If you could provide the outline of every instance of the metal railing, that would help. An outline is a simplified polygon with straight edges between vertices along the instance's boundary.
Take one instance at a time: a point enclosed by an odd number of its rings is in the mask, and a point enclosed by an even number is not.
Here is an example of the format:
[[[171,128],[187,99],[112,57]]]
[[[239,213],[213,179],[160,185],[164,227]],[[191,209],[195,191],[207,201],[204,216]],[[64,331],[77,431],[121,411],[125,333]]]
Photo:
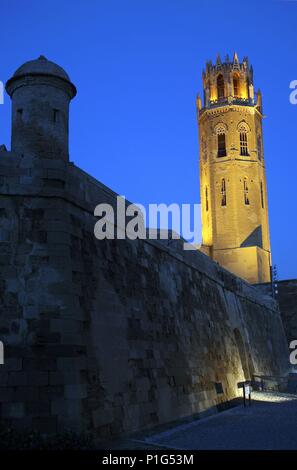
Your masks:
[[[288,388],[289,377],[279,376],[256,375],[253,375],[252,386],[254,390],[261,391],[273,391],[286,392]],[[297,376],[296,378],[296,387],[297,385]]]
[[[249,105],[253,104],[253,100],[250,98],[242,98],[231,96],[230,97],[226,97],[214,100],[210,100],[209,105],[209,107],[222,106],[220,105],[229,104],[233,103],[231,104],[245,105]]]

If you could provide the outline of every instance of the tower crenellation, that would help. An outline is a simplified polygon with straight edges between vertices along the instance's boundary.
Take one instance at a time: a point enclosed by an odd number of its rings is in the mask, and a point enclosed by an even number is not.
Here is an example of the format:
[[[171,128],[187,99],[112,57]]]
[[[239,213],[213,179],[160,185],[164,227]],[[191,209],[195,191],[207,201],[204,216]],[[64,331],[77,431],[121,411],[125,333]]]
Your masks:
[[[241,63],[236,53],[234,53],[233,60],[230,61],[228,55],[223,63],[219,54],[214,65],[211,61],[207,61],[206,68],[203,72],[204,106],[209,107],[216,105],[223,100],[230,103],[235,102],[240,102],[250,104],[254,103],[253,70],[249,64],[248,58],[246,56]]]

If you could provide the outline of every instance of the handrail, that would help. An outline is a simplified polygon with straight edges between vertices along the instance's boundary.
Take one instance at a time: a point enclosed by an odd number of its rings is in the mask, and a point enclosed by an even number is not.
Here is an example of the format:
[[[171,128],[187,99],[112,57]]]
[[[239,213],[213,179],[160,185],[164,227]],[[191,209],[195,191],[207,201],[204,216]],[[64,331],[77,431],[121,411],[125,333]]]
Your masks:
[[[273,376],[253,374],[253,377],[257,377],[263,379],[269,379],[267,380],[271,379],[273,380],[276,379],[288,379],[288,376]],[[296,375],[296,380],[297,378],[297,373]]]
[[[283,391],[287,388],[289,381],[289,376],[279,376],[265,375],[253,374],[253,381],[252,379],[253,384],[256,388],[260,387],[260,390],[265,391],[274,390]]]

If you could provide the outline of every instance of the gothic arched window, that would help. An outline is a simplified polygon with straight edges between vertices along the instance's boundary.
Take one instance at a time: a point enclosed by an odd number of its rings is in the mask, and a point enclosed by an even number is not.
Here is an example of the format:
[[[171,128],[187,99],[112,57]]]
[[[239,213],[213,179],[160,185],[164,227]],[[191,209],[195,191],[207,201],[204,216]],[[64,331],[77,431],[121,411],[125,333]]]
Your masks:
[[[239,133],[240,145],[240,155],[243,156],[249,156],[248,147],[248,137],[249,127],[245,121],[243,121],[238,125],[237,129]]]
[[[217,135],[218,143],[218,157],[224,157],[227,155],[226,150],[226,140],[225,133],[221,133]]]
[[[207,213],[209,208],[208,193],[208,188],[206,185],[205,190],[205,203],[206,211]]]
[[[258,135],[257,138],[257,147],[258,159],[261,160],[262,158],[262,140],[260,135]]]
[[[261,200],[261,205],[263,209],[264,207],[264,199],[263,184],[261,180],[260,184]]]
[[[246,131],[241,131],[240,134],[240,155],[243,156],[249,156],[248,150],[248,146],[247,133]]]
[[[217,94],[218,100],[223,99],[225,95],[224,84],[224,80],[223,75],[220,74],[217,79]]]
[[[239,77],[236,75],[234,75],[233,80],[233,87],[234,97],[240,97],[240,86]]]
[[[226,196],[226,182],[224,178],[221,181],[221,206],[226,206],[226,201],[227,203]]]
[[[221,123],[217,125],[215,129],[215,132],[217,136],[217,149],[218,147],[217,156],[219,157],[223,157],[227,156],[226,145],[226,133],[227,129],[225,125],[222,123]]]
[[[244,201],[245,205],[249,205],[250,204],[249,199],[249,191],[248,187],[247,178],[244,178],[243,184],[244,190]]]

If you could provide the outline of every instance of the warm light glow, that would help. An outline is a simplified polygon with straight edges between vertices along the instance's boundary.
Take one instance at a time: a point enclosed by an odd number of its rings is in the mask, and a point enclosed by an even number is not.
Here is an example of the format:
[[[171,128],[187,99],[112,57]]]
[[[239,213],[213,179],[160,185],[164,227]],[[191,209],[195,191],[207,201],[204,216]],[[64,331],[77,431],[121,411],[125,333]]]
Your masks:
[[[222,65],[219,60],[215,66],[208,65],[203,76],[205,97],[205,109],[198,115],[200,138],[200,179],[201,191],[203,252],[208,253],[217,262],[236,275],[253,284],[269,282],[271,277],[270,270],[270,244],[266,190],[263,194],[263,203],[261,206],[261,182],[266,188],[266,177],[262,162],[257,156],[257,140],[258,134],[262,139],[261,114],[253,101],[252,71],[238,64],[237,57],[235,62]],[[219,136],[224,133],[224,140]],[[241,123],[243,131],[238,127]],[[244,177],[247,183],[244,187]],[[248,188],[248,197],[245,192]]]
[[[297,396],[295,395],[291,395],[279,392],[270,391],[264,392],[254,392],[253,390],[252,395],[252,399],[258,401],[268,402],[273,403],[278,403],[297,400]]]
[[[203,245],[210,246],[211,246],[212,242],[212,236],[210,227],[203,227],[202,234]]]
[[[217,88],[215,86],[211,85],[210,86],[210,101],[216,101],[217,99]]]
[[[248,99],[248,94],[246,84],[243,84],[245,85],[241,87],[241,98],[244,99]]]

